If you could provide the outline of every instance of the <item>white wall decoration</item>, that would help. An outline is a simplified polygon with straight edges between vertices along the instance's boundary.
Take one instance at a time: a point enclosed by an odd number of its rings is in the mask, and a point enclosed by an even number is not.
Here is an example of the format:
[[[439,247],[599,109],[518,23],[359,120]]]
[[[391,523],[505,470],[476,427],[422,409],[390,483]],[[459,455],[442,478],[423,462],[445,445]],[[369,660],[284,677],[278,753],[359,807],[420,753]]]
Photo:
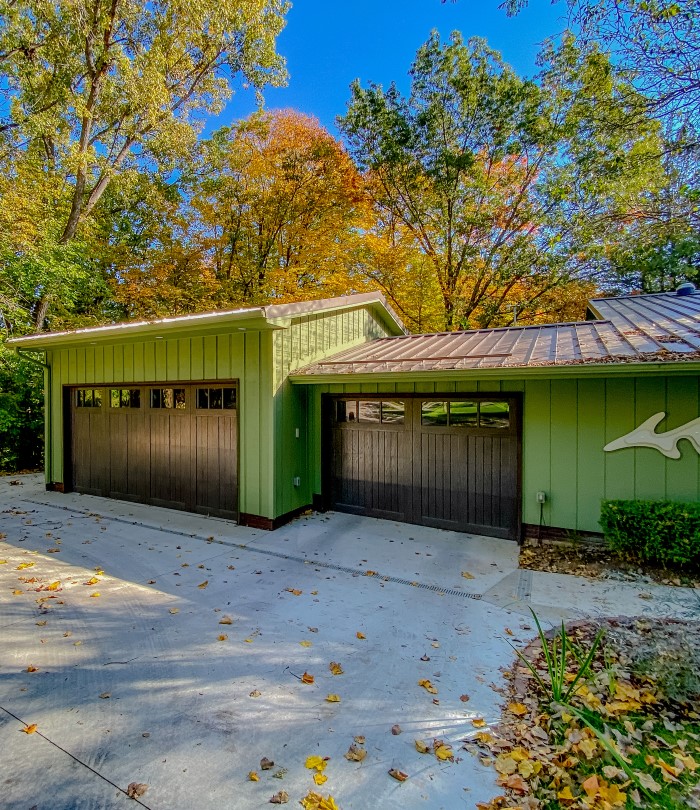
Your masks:
[[[647,447],[656,449],[668,458],[677,459],[682,456],[676,445],[680,439],[687,439],[700,455],[700,417],[672,430],[661,433],[656,433],[655,428],[666,416],[666,412],[659,412],[650,417],[629,433],[605,445],[604,450],[611,451],[633,447]]]

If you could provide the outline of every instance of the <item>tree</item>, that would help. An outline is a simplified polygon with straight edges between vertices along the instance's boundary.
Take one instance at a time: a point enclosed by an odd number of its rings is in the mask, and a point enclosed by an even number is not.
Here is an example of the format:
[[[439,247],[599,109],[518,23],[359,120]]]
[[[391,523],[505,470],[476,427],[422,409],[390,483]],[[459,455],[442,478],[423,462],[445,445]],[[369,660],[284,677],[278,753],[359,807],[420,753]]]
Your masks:
[[[689,121],[696,130],[700,124],[700,28],[698,21],[700,6],[697,0],[566,0],[570,26],[575,30],[583,47],[598,44],[611,53],[614,63],[649,101],[653,115],[667,119]],[[527,4],[529,0],[506,0],[503,4],[509,15],[515,14]]]
[[[191,237],[200,244],[218,287],[218,304],[261,304],[271,299],[285,301],[339,294],[350,289],[348,257],[367,204],[359,175],[340,143],[322,128],[316,120],[293,111],[282,111],[271,114],[259,114],[230,128],[221,129],[201,145],[198,171],[189,186],[190,207],[197,232]]]
[[[411,71],[411,96],[405,100],[393,85],[386,91],[374,84],[365,89],[355,82],[347,113],[339,122],[351,152],[367,179],[370,192],[383,220],[399,222],[431,268],[442,299],[442,329],[496,326],[511,320],[513,304],[523,311],[533,310],[540,299],[584,270],[591,271],[610,234],[609,222],[643,192],[655,186],[659,169],[657,127],[640,113],[641,100],[618,80],[608,60],[598,52],[581,53],[571,38],[544,54],[545,66],[537,82],[521,79],[481,39],[464,43],[457,33],[444,46],[435,32],[419,50]],[[633,118],[637,124],[633,138],[624,124]]]
[[[284,82],[283,60],[275,53],[275,40],[282,27],[287,7],[285,0],[199,0],[195,3],[177,0],[143,3],[132,0],[56,0],[48,3],[37,0],[0,0],[0,63],[4,102],[1,126],[7,155],[29,148],[46,174],[64,185],[66,209],[57,243],[67,244],[74,240],[110,185],[126,167],[154,162],[162,168],[192,145],[201,115],[219,112],[230,91],[230,77],[239,76],[256,87]],[[53,298],[60,298],[60,289],[48,284],[39,286],[33,312],[35,328],[41,329]]]

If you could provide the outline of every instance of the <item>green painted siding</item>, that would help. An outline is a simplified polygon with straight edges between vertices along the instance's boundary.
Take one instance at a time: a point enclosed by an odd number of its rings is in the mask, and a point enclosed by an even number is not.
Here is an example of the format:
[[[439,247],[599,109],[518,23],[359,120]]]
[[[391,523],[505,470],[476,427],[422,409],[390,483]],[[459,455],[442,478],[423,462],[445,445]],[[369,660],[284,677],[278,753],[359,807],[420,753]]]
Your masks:
[[[310,428],[308,421],[307,391],[305,386],[294,386],[286,379],[289,373],[303,366],[351,347],[388,334],[386,329],[368,307],[317,313],[294,318],[288,327],[273,334],[275,454],[274,515],[282,515],[311,503],[318,474],[316,459],[320,457],[320,435]],[[299,486],[293,485],[296,477],[301,481]]]
[[[662,498],[691,501],[700,500],[700,456],[687,440],[680,443],[681,459],[673,460],[650,448],[632,448],[604,453],[604,444],[627,433],[654,413],[664,411],[668,416],[657,430],[663,433],[700,416],[700,378],[696,375],[683,376],[601,377],[496,381],[468,379],[442,383],[437,379],[416,383],[374,383],[316,384],[309,387],[309,434],[316,438],[311,446],[314,492],[321,492],[320,406],[322,393],[383,392],[387,390],[406,393],[499,392],[523,391],[522,483],[523,522],[539,524],[540,510],[535,494],[542,489],[549,497],[542,511],[545,525],[582,531],[601,531],[598,522],[601,500],[607,498]]]
[[[239,382],[240,407],[239,420],[240,468],[239,474],[240,511],[268,517],[274,517],[272,460],[273,456],[272,343],[271,333],[251,330],[200,337],[147,341],[92,347],[49,350],[47,360],[52,366],[52,389],[50,394],[53,429],[50,433],[51,449],[51,468],[46,471],[47,481],[63,483],[63,386],[76,384],[143,383],[166,381],[235,380]]]

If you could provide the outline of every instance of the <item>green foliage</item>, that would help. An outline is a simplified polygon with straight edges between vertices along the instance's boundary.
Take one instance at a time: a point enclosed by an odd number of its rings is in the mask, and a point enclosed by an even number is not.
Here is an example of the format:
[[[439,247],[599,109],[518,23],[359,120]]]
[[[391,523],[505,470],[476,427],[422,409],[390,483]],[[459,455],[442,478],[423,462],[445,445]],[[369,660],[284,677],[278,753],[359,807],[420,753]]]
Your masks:
[[[43,453],[43,372],[41,368],[17,356],[0,345],[0,471],[12,472],[37,468],[41,464]]]
[[[547,672],[546,680],[523,653],[511,644],[522,663],[527,667],[549,702],[569,706],[580,682],[586,680],[591,674],[592,663],[603,639],[603,630],[598,632],[585,655],[581,655],[569,638],[563,620],[560,629],[549,641],[535,612],[529,608],[536,624]],[[568,677],[569,668],[572,657],[579,667],[573,678]]]
[[[644,562],[666,566],[700,566],[700,504],[667,501],[623,500],[602,501],[600,522],[608,545],[614,552]]]

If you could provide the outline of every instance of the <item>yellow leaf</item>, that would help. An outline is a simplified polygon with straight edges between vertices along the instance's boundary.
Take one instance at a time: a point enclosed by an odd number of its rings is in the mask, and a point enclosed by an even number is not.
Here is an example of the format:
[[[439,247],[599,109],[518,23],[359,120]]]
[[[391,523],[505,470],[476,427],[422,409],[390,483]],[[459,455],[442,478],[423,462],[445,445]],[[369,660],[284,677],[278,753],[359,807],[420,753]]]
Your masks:
[[[476,578],[468,571],[462,571],[461,574],[462,577],[468,580],[472,580]]]
[[[16,589],[14,590],[13,591],[13,595],[22,595],[23,591]]]
[[[474,718],[470,721],[474,727],[480,728],[484,727],[488,725],[486,721],[482,718]]]
[[[94,576],[84,583],[86,585],[92,585],[96,584],[100,581],[98,577]]]
[[[56,581],[51,583],[46,587],[46,590],[54,591],[59,589],[60,587],[60,581]]]
[[[31,724],[27,725],[23,728],[19,730],[27,734],[32,734],[36,732],[38,727],[36,723]]]
[[[284,589],[288,592],[292,593],[293,595],[298,596],[302,594],[302,591],[297,589],[288,588]]]
[[[422,754],[426,754],[430,752],[430,747],[424,742],[420,740],[415,740],[414,743],[417,751]]]
[[[8,562],[7,560],[3,559],[1,561],[0,559],[0,564],[7,564]]]
[[[175,607],[169,609],[169,613],[175,615],[175,614],[179,613],[179,608]]]
[[[356,634],[356,637],[361,640],[367,639],[366,638],[366,636],[362,633],[358,631]]]
[[[509,711],[516,716],[521,717],[528,713],[528,708],[524,704],[517,702],[513,702],[508,705]]]
[[[586,738],[579,743],[575,748],[580,751],[583,752],[587,759],[591,759],[597,754],[598,750],[598,745],[594,739]]]
[[[100,597],[100,593],[99,592],[95,592],[89,595],[93,598]]]
[[[298,643],[303,647],[308,648],[312,646],[312,642],[308,640],[303,640]]]
[[[26,671],[30,673],[37,672],[38,670],[38,668],[32,665],[29,665],[26,669]]]
[[[313,779],[315,783],[315,784],[320,785],[326,782],[328,778],[325,774],[316,772],[313,776]]]
[[[313,684],[314,682],[314,676],[305,671],[301,677],[301,681],[306,684]]]
[[[248,780],[251,781],[255,782],[259,781],[259,775],[254,771],[252,771],[248,773]]]
[[[205,581],[201,583],[197,586],[199,589],[203,589],[207,587],[209,583],[208,584],[208,580],[205,580]]]
[[[100,576],[104,575],[104,570],[99,567],[97,567],[94,569],[97,575]]]
[[[344,673],[341,665],[337,662],[331,662],[329,666],[330,671],[334,675],[340,675]]]
[[[567,786],[557,793],[557,797],[562,800],[567,801],[573,801],[575,798],[572,793],[570,787]]]
[[[305,763],[305,767],[308,769],[315,770],[321,773],[327,766],[327,759],[317,755],[313,755],[308,757]]]
[[[219,624],[222,625],[231,625],[233,624],[233,620],[228,616],[224,616],[219,620]]]
[[[306,797],[301,799],[300,803],[305,810],[340,810],[331,794],[324,798],[324,797],[310,790]]]
[[[247,638],[243,640],[245,641],[243,642],[248,643],[252,643],[253,641],[253,639],[251,638]]]
[[[426,679],[422,679],[418,681],[418,685],[426,689],[429,693],[434,694],[438,694],[437,689],[433,685],[430,680]]]
[[[377,572],[372,570],[368,570],[365,572],[365,576],[374,576],[378,573]]]
[[[437,758],[442,761],[448,760],[453,761],[454,757],[453,752],[449,745],[441,744],[435,748],[434,752]]]
[[[408,774],[395,768],[393,768],[388,771],[389,775],[395,779],[400,782],[405,782],[408,778]]]
[[[339,695],[335,694],[328,694],[325,699],[328,702],[341,702],[341,699]]]
[[[217,638],[218,641],[224,641],[228,640],[228,635],[226,634],[219,634]]]
[[[17,566],[16,570],[23,570],[32,567],[37,563],[34,562],[24,562],[26,563],[22,563]]]

